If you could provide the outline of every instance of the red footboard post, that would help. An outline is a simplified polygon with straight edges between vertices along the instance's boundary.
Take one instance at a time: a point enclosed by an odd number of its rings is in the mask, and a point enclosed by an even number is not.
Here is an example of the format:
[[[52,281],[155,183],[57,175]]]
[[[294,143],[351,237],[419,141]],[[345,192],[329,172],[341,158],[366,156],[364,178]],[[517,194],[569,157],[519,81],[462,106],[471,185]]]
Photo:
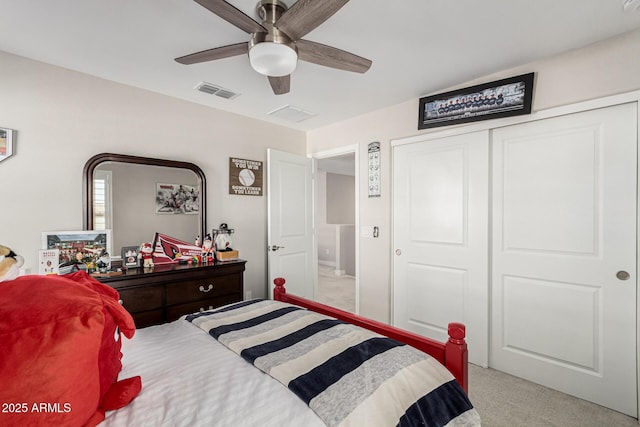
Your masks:
[[[467,345],[465,340],[466,332],[465,324],[453,322],[448,324],[448,331],[449,339],[445,346],[445,366],[449,369],[467,394],[468,392],[468,358]]]
[[[275,288],[274,289],[274,300],[278,301],[282,301],[282,295],[286,294],[286,290],[284,285],[286,281],[283,277],[279,277],[274,279]]]

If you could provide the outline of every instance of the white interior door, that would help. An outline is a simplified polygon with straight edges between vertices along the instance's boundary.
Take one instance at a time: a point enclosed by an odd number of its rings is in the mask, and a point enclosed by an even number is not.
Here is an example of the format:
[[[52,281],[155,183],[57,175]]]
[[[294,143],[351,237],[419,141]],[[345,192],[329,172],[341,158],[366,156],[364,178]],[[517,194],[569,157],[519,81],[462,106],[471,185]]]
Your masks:
[[[453,321],[463,322],[467,327],[469,361],[482,366],[488,365],[488,240],[489,136],[488,131],[474,133],[393,147],[393,227],[394,233],[393,278],[393,321],[394,325],[443,341],[447,339],[447,324]]]
[[[268,255],[269,297],[273,297],[273,280],[277,277],[285,277],[287,290],[293,294],[307,298],[313,298],[316,276],[313,219],[313,206],[312,159],[289,153],[268,149],[267,158],[268,248]]]
[[[491,366],[633,416],[637,416],[636,371],[636,282],[637,108],[635,103],[612,107],[497,129],[493,131],[492,326]]]

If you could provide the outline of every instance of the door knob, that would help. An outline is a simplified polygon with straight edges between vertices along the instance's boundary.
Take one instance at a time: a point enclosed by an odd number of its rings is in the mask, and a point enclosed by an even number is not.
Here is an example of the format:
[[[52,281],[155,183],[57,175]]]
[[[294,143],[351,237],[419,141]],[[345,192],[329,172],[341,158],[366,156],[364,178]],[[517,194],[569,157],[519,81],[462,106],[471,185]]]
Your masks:
[[[273,251],[276,251],[285,247],[282,246],[274,245],[271,246],[266,249]]]
[[[630,274],[626,271],[621,270],[616,273],[616,277],[620,280],[627,280],[630,278]]]

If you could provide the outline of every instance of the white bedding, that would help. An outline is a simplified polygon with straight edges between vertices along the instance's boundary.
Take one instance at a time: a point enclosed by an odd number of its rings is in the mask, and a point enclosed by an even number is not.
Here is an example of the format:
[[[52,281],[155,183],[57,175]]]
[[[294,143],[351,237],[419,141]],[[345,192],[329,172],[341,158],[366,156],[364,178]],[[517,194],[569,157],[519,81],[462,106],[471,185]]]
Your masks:
[[[108,412],[102,426],[228,426],[239,427],[298,426],[312,427],[325,425],[318,416],[301,400],[280,383],[260,371],[193,325],[182,319],[171,323],[138,330],[132,340],[123,340],[123,368],[120,379],[138,375],[142,376],[142,391],[132,403],[120,410]]]

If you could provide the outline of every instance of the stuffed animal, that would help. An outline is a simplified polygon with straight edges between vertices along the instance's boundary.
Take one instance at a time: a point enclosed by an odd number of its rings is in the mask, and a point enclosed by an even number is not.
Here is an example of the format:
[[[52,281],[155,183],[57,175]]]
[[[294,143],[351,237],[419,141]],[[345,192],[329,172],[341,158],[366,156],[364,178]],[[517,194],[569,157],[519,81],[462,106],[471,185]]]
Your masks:
[[[138,258],[143,260],[143,268],[150,268],[154,266],[153,259],[153,248],[152,244],[147,242],[148,243],[143,243],[140,247]]]
[[[130,338],[135,334],[135,325],[132,317],[119,302],[119,294],[115,289],[99,282],[84,271],[63,275],[25,275],[13,280],[0,283],[0,355],[0,400],[9,410],[0,412],[0,426],[95,426],[104,420],[106,411],[115,410],[125,406],[139,394],[142,384],[139,376],[123,379],[118,378],[122,368],[122,336]]]
[[[20,267],[24,264],[24,260],[22,256],[16,254],[9,248],[0,244],[0,282],[12,280],[18,277]]]

